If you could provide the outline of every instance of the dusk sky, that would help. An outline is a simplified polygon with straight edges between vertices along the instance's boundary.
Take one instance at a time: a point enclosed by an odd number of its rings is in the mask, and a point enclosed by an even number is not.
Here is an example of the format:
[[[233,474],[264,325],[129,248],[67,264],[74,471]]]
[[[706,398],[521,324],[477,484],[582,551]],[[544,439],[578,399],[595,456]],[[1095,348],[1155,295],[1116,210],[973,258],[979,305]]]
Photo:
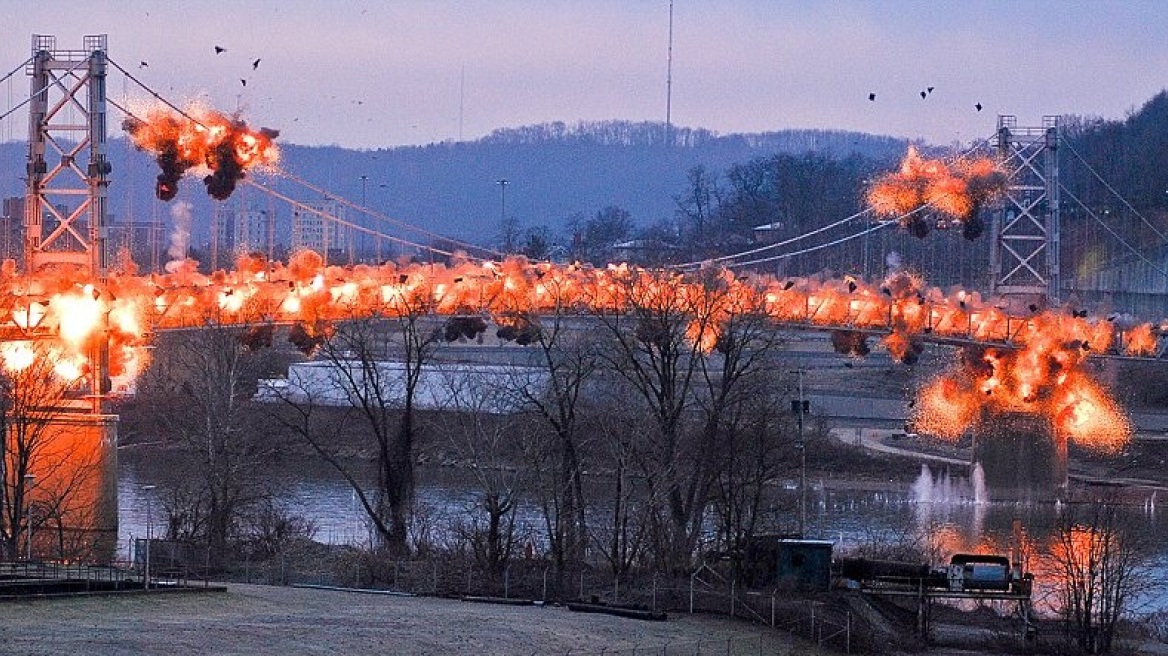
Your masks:
[[[227,112],[242,106],[248,122],[281,129],[284,142],[373,148],[456,139],[460,136],[473,140],[497,128],[544,122],[617,119],[662,121],[665,117],[669,0],[540,0],[348,2],[305,0],[22,2],[3,0],[5,24],[0,50],[1,75],[29,57],[32,33],[57,35],[59,49],[80,48],[84,33],[108,33],[110,57],[176,103],[200,96]],[[672,122],[722,133],[803,128],[856,130],[946,143],[990,136],[999,113],[1017,114],[1021,125],[1038,125],[1043,114],[1071,113],[1120,118],[1168,85],[1168,3],[1160,1],[1077,2],[1068,0],[937,2],[859,1],[837,2],[675,0]],[[20,72],[0,87],[3,111],[28,95],[28,78]],[[146,95],[111,69],[109,97],[146,99]],[[20,111],[0,124],[0,138],[26,139],[26,115]],[[918,93],[931,85],[935,91],[923,101]]]

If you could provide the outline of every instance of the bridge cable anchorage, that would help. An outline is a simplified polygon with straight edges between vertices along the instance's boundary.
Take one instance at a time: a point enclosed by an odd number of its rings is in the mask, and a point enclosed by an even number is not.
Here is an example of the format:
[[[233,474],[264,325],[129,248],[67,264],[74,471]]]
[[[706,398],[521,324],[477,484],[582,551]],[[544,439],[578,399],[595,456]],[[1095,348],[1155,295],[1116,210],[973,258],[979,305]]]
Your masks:
[[[1166,271],[1150,260],[1140,251],[1125,240],[1106,222],[1099,218],[1097,214],[1089,208],[1076,196],[1064,186],[1060,184],[1061,191],[1066,194],[1096,222],[1100,225],[1120,243],[1155,271],[1168,278],[1168,271]]]
[[[286,169],[280,168],[276,174],[311,190],[352,209],[385,223],[435,239],[441,240],[461,247],[486,253],[501,259],[505,258],[504,254],[489,248],[476,245],[432,232],[404,221],[398,220],[344,198],[315,185],[292,173]]]
[[[60,85],[61,80],[70,75],[75,71],[83,64],[88,64],[89,59],[81,59],[73,66],[51,82],[35,92],[30,94],[29,96],[0,116],[0,120],[3,120],[24,106],[33,101],[33,99],[52,88]],[[32,61],[31,57],[28,61]]]
[[[897,221],[883,221],[858,233],[853,234],[822,244],[805,248],[794,252],[780,254],[743,262],[730,263],[726,267],[747,266],[785,259],[813,252],[838,245],[897,224]]]
[[[1162,240],[1168,243],[1168,237],[1139,212],[1105,179],[1094,169],[1068,141],[1061,144],[1066,146],[1093,176],[1100,182],[1135,215]]]
[[[334,216],[324,211],[312,207],[254,181],[249,178],[244,178],[240,181],[246,184],[286,202],[301,210],[306,211],[338,224],[359,232],[448,257],[453,257],[454,253],[431,246],[422,244],[398,237],[381,233],[372,229]],[[473,260],[482,258],[469,258]]]

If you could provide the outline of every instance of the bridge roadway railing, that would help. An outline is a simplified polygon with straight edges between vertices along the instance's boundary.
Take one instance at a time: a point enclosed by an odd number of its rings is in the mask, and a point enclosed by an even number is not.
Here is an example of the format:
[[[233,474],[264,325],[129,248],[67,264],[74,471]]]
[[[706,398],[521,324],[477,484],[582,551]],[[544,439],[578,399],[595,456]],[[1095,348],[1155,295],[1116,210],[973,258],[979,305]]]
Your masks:
[[[804,302],[774,308],[768,313],[776,330],[818,331],[849,331],[880,339],[897,331],[911,340],[951,346],[1014,349],[1023,346],[1030,328],[1039,319],[1012,315],[996,308],[956,312],[950,303],[927,300],[903,302],[817,298],[810,294]],[[248,304],[245,310],[235,311],[216,309],[200,312],[183,311],[184,297],[180,296],[152,310],[147,318],[148,332],[138,340],[147,343],[151,332],[198,329],[214,326],[286,326],[300,323],[341,322],[381,317],[391,319],[403,315],[388,305],[360,307],[343,304],[332,304],[314,309],[312,316],[286,311],[278,300]],[[1168,331],[1161,327],[1152,331],[1156,347],[1136,352],[1131,351],[1126,330],[1117,324],[1108,329],[1111,336],[1109,348],[1090,350],[1091,357],[1147,361],[1168,360]],[[483,301],[476,306],[464,303],[454,306],[435,305],[428,313],[436,322],[455,317],[478,317],[488,320],[498,316],[517,316],[488,301]],[[0,341],[56,339],[56,328],[18,326],[10,315],[6,325],[0,325]],[[575,321],[593,321],[619,314],[619,308],[605,308],[595,312],[578,307],[574,312],[559,314],[563,318]],[[839,311],[843,301],[849,304],[845,311]]]

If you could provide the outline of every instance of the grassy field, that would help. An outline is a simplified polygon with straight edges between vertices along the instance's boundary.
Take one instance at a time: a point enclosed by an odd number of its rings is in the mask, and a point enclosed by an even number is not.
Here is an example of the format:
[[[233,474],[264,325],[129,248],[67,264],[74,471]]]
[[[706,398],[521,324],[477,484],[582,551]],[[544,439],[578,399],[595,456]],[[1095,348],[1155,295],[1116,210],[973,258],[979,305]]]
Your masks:
[[[677,615],[664,622],[649,622],[577,613],[554,607],[511,607],[429,598],[405,598],[347,592],[230,584],[227,592],[113,596],[22,601],[0,604],[0,654],[568,654],[798,654],[815,652],[813,647],[798,643],[781,631],[716,617]]]

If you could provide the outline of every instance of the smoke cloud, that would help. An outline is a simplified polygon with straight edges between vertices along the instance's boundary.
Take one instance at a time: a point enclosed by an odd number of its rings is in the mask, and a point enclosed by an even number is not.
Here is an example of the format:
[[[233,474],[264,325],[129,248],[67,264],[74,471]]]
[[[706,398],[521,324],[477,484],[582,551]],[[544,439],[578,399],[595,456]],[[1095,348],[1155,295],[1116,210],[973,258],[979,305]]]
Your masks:
[[[280,132],[267,128],[252,130],[239,116],[228,116],[215,110],[194,108],[186,112],[191,118],[162,109],[146,111],[145,118],[128,118],[122,126],[139,150],[153,153],[161,170],[157,177],[156,194],[160,200],[171,201],[177,193],[179,181],[189,171],[194,170],[202,174],[207,193],[216,200],[225,200],[232,194],[238,182],[246,177],[247,171],[258,167],[274,165],[278,159],[278,150],[273,141]]]

